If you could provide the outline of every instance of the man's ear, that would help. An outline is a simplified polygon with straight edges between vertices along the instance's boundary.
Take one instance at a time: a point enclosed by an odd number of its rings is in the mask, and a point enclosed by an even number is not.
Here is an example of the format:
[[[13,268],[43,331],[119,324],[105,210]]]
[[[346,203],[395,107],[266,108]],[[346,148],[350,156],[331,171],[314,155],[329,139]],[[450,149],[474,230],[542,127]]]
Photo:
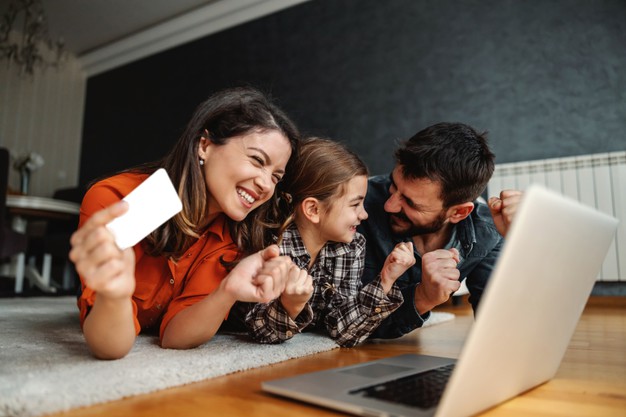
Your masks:
[[[321,209],[319,200],[312,197],[308,197],[301,202],[300,205],[302,213],[309,221],[316,224],[320,222],[320,213]]]
[[[474,208],[474,203],[470,202],[458,204],[453,206],[448,209],[448,218],[450,222],[454,224],[460,222],[466,218],[470,215]]]

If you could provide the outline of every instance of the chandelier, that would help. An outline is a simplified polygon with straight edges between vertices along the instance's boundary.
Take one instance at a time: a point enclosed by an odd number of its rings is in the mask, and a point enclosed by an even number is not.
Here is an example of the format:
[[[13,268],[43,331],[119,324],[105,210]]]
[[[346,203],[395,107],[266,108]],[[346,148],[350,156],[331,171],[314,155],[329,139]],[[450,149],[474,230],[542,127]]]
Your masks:
[[[9,64],[12,62],[18,65],[23,73],[33,75],[37,67],[44,68],[51,66],[59,66],[65,52],[64,41],[60,38],[54,42],[48,34],[47,22],[41,0],[14,0],[9,5],[8,9],[0,19],[0,60],[7,60]]]

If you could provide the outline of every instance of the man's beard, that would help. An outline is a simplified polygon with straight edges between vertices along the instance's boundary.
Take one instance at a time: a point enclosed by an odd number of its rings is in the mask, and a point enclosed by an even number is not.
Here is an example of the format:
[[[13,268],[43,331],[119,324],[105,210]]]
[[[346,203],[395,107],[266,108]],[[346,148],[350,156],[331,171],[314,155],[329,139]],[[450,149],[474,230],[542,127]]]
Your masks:
[[[446,223],[446,214],[443,210],[438,217],[432,222],[428,224],[422,224],[418,225],[411,222],[405,214],[401,212],[390,214],[390,226],[394,234],[400,237],[409,237],[434,233],[442,229]],[[402,222],[402,226],[394,222],[394,217]]]

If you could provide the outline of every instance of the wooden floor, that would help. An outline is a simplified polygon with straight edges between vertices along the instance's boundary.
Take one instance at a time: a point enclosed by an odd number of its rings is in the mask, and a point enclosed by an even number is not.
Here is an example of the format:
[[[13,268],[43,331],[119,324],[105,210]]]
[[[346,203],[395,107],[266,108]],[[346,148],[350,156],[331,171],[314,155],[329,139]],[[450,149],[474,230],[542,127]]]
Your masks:
[[[451,322],[422,329],[397,340],[372,342],[356,348],[335,350],[167,390],[58,414],[73,417],[99,416],[103,415],[124,417],[143,416],[268,416],[274,417],[325,416],[345,415],[333,411],[283,399],[263,393],[260,389],[261,381],[370,360],[403,353],[418,353],[457,357],[473,320],[471,310],[465,305],[457,307],[448,304],[439,310],[455,313],[457,317]],[[611,416],[626,417],[626,297],[593,297],[588,303],[557,374],[553,380],[486,412],[484,416],[566,416],[570,417]]]

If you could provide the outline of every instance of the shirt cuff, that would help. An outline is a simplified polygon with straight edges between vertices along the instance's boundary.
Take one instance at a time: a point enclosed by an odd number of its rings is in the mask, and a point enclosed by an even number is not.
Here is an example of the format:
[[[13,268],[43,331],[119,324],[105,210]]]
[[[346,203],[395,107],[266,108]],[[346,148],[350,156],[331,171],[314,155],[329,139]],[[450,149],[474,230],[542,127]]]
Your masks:
[[[308,301],[303,309],[296,318],[295,320],[289,319],[297,327],[299,332],[300,332],[306,327],[310,324],[314,317],[312,308]]]
[[[428,311],[422,315],[421,316],[417,309],[415,303],[415,294],[416,288],[421,284],[419,283],[412,288],[411,304],[414,312],[418,320],[418,327],[422,327],[425,321],[429,319],[432,312]]]
[[[295,320],[291,318],[285,309],[279,301],[275,300],[270,307],[270,314],[275,317],[274,321],[282,321],[283,325],[277,325],[276,328],[277,335],[281,341],[287,340],[291,338],[296,334],[301,333],[304,328],[309,325],[313,318],[313,311],[308,302]]]
[[[402,304],[404,299],[400,290],[394,283],[391,290],[386,295],[383,289],[380,277],[378,278],[363,287],[360,292],[360,303],[369,313],[369,317],[380,314],[385,313],[385,317],[392,312],[399,308]]]

